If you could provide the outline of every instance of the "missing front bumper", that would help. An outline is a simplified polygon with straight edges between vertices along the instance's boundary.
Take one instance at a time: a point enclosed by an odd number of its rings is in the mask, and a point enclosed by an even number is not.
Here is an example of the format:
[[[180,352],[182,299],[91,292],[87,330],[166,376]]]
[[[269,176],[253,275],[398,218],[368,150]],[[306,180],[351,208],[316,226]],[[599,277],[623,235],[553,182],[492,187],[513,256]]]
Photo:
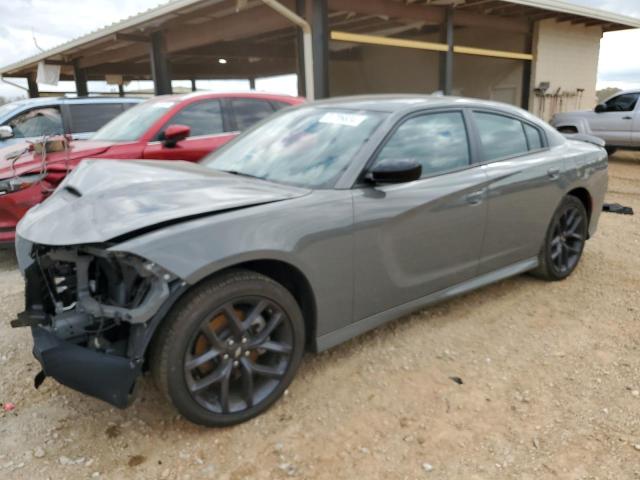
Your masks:
[[[124,408],[129,405],[133,397],[133,392],[137,379],[141,372],[142,364],[134,362],[127,358],[103,353],[79,346],[60,339],[47,330],[39,326],[34,326],[32,330],[34,345],[33,353],[42,366],[44,373],[66,386],[83,393],[105,401],[119,408]]]

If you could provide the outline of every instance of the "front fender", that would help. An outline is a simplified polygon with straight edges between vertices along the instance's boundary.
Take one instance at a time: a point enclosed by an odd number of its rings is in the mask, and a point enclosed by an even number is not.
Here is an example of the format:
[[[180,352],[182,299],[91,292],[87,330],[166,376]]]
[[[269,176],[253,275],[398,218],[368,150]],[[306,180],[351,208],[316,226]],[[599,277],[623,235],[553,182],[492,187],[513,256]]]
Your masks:
[[[307,279],[316,299],[318,335],[330,332],[352,321],[353,285],[353,203],[351,190],[326,190],[293,199],[215,214],[173,225],[165,226],[113,246],[109,250],[131,253],[158,264],[190,285],[194,285],[212,274],[239,264],[261,260],[273,260],[285,263],[295,268]]]

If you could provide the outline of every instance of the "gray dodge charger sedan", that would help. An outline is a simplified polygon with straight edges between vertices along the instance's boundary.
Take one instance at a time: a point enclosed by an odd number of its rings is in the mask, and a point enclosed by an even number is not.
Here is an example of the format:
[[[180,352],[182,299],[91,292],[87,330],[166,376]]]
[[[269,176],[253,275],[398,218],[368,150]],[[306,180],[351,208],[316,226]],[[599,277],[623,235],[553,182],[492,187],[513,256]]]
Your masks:
[[[123,408],[132,400],[140,373],[149,370],[162,393],[191,421],[210,426],[232,425],[258,415],[276,401],[292,381],[305,350],[321,351],[422,307],[526,271],[548,280],[562,280],[574,271],[588,238],[595,233],[607,185],[607,155],[600,146],[566,138],[525,111],[505,105],[462,98],[418,96],[377,96],[335,99],[287,109],[251,129],[201,163],[88,161],[79,166],[44,203],[32,209],[19,225],[16,246],[20,267],[26,280],[26,308],[12,324],[31,327],[35,355],[44,370],[35,378],[37,387],[48,375],[68,386]]]

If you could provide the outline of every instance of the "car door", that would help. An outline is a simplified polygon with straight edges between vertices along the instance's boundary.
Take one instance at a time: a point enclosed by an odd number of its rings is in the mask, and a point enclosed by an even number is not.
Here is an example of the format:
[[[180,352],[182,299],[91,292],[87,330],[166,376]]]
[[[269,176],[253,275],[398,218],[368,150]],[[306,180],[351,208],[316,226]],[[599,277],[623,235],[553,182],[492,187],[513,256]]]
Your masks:
[[[560,182],[564,164],[561,156],[547,147],[546,135],[539,127],[522,119],[491,111],[475,110],[472,114],[474,129],[477,135],[483,167],[489,180],[488,189],[488,217],[480,265],[479,274],[487,273],[524,261],[536,258],[540,250],[550,220],[563,194]]]
[[[588,120],[592,133],[605,141],[609,144],[617,146],[630,146],[632,142],[632,132],[634,124],[634,117],[640,93],[624,93],[610,99],[604,103],[605,111],[590,113]]]
[[[481,166],[472,164],[472,155],[463,112],[459,110],[445,111],[423,112],[403,120],[380,149],[373,163],[394,159],[414,159],[422,164],[422,178],[414,182],[390,185],[363,186],[354,190],[354,220],[355,224],[354,245],[355,296],[354,313],[356,321],[384,311],[470,279],[476,275],[488,209],[484,200],[486,176]]]
[[[229,121],[224,114],[220,100],[216,99],[204,99],[188,104],[178,111],[168,120],[155,138],[145,147],[143,155],[145,159],[177,160],[198,161],[203,157],[223,145],[236,136],[238,132],[233,132]],[[185,125],[191,128],[190,136],[173,146],[166,146],[162,140],[162,132],[171,125]]]

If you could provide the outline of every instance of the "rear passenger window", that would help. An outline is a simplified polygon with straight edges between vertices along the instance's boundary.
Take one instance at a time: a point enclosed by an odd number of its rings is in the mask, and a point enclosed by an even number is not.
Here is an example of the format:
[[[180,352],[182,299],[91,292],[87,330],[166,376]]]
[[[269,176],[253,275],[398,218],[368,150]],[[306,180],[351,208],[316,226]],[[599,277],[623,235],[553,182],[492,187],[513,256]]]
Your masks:
[[[266,101],[253,99],[235,99],[231,101],[236,120],[238,130],[242,131],[247,129],[256,123],[274,113],[274,109],[270,103]]]
[[[408,159],[414,160],[421,164],[423,177],[464,167],[470,165],[470,154],[465,124],[461,112],[443,112],[423,115],[411,118],[401,124],[381,150],[375,163],[390,160]]]
[[[526,136],[523,127],[523,123],[516,119],[497,114],[480,112],[473,112],[480,138],[484,160],[488,161],[517,155],[525,153],[529,150]]]
[[[184,125],[190,127],[191,131],[190,136],[200,136],[224,133],[224,127],[221,106],[219,100],[205,100],[187,106],[181,110],[168,122],[166,126],[174,124]]]
[[[69,109],[71,117],[71,129],[72,133],[78,133],[95,132],[108,122],[123,112],[123,105],[119,103],[89,104],[81,103],[83,104],[69,104]]]
[[[536,128],[532,126],[525,123],[523,124],[525,132],[526,137],[528,142],[528,146],[529,150],[537,150],[543,148],[542,137],[541,139],[540,131]]]

